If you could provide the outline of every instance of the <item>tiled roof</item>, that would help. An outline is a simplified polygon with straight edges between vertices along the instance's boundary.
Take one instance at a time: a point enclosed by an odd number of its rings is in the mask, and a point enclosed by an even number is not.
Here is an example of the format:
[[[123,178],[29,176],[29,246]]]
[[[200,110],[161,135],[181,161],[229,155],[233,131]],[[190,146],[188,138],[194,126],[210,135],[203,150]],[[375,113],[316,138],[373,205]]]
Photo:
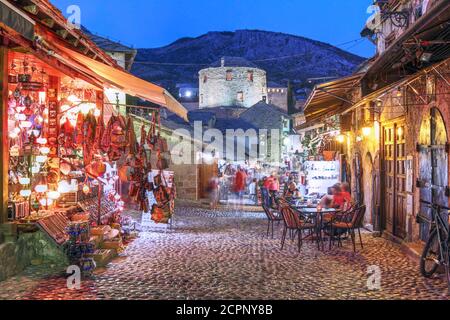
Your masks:
[[[246,121],[250,122],[256,127],[262,129],[282,129],[282,117],[287,118],[289,117],[287,113],[278,107],[261,101],[250,108],[246,111],[240,115],[240,119]]]

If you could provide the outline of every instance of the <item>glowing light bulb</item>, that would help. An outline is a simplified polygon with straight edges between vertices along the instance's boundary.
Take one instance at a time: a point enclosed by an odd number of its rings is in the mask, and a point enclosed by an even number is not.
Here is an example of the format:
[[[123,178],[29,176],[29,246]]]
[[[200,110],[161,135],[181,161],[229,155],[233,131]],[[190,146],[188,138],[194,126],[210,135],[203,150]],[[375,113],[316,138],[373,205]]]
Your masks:
[[[18,135],[16,132],[12,131],[9,135],[10,139],[15,139],[19,136]]]
[[[39,138],[36,140],[37,143],[43,145],[47,144],[47,142],[48,142],[46,138],[41,138],[43,137]]]
[[[21,128],[25,128],[27,129],[32,127],[32,123],[29,121],[21,121],[19,124],[19,125]]]
[[[59,198],[61,195],[61,193],[57,191],[49,191],[47,195],[49,199],[54,200],[60,199]]]
[[[19,121],[25,121],[27,119],[26,115],[21,113],[17,113],[16,115],[15,113],[15,119]]]
[[[30,184],[31,180],[32,179],[25,177],[21,177],[23,178],[19,178],[19,183],[22,185],[26,185]]]
[[[101,115],[101,111],[100,110],[96,108],[94,111],[94,116],[96,117],[100,117]]]
[[[82,190],[84,194],[89,194],[91,190],[90,191],[90,187],[86,184],[84,185],[83,186]]]
[[[345,141],[345,136],[343,135],[338,135],[336,138],[337,142],[342,143],[346,142]]]
[[[39,200],[39,203],[43,206],[50,206],[52,205],[54,201],[51,199],[49,199],[43,198]]]
[[[49,158],[45,155],[41,156],[36,156],[36,162],[39,163],[45,163],[48,159]]]
[[[362,127],[362,132],[363,136],[367,137],[371,135],[372,131],[372,128],[370,127],[364,127],[363,129]]]
[[[48,191],[48,186],[46,185],[38,185],[35,187],[35,191],[38,193],[44,193]]]
[[[20,193],[21,196],[24,197],[30,197],[32,193],[32,191],[30,190],[21,190]]]
[[[122,197],[118,194],[116,194],[114,198],[115,198],[116,201],[119,201],[121,198]]]
[[[50,148],[46,147],[42,147],[41,146],[40,151],[43,155],[48,155],[50,152]]]
[[[37,166],[33,166],[31,170],[32,174],[36,174],[40,172],[40,168],[38,164]]]
[[[59,181],[58,188],[58,192],[62,194],[67,193],[69,193],[72,189],[71,185],[66,181],[64,180],[60,182]]]

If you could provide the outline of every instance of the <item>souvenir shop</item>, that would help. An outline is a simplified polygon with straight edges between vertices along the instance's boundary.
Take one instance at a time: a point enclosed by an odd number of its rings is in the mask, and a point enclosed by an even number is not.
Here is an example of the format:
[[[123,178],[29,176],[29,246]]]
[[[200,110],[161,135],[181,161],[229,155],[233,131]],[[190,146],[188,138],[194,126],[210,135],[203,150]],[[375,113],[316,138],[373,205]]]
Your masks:
[[[173,215],[175,191],[172,174],[165,174],[168,164],[162,154],[168,151],[167,142],[158,135],[158,109],[153,110],[153,125],[149,128],[141,127],[140,142],[137,138],[132,118],[119,114],[119,109],[105,100],[102,88],[82,79],[69,76],[39,59],[35,55],[10,50],[8,54],[8,141],[9,151],[8,174],[8,221],[17,225],[18,232],[41,231],[48,235],[67,255],[71,263],[79,264],[84,272],[91,272],[98,264],[105,264],[123,248],[125,242],[136,236],[132,220],[122,215],[126,204],[122,199],[125,194],[128,201],[138,203],[140,210],[151,213],[151,219],[158,223],[169,223]],[[157,158],[152,167],[152,150]]]

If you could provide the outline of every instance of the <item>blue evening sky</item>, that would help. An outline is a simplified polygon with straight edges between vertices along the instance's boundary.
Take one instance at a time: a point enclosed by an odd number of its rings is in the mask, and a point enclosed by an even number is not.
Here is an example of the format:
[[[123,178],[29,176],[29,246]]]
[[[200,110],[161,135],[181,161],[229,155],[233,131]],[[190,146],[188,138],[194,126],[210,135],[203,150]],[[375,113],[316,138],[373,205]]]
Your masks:
[[[340,45],[360,38],[360,32],[369,16],[367,9],[373,0],[190,0],[62,0],[51,0],[65,15],[68,5],[79,5],[81,9],[81,22],[93,32],[138,48],[151,48],[167,45],[181,37],[197,37],[209,31],[233,31],[239,29],[256,29],[294,34],[337,45],[341,48],[365,57],[371,57],[374,52],[374,47],[367,39]]]

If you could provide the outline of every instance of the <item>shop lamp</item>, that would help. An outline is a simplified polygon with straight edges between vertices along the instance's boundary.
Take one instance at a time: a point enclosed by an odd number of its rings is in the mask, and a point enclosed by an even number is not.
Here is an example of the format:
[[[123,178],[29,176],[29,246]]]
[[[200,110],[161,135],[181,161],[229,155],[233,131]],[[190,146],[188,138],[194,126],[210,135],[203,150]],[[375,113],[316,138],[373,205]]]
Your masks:
[[[43,198],[39,200],[39,203],[43,206],[50,206],[52,205],[54,201],[51,199],[49,199]]]
[[[363,141],[363,138],[361,136],[357,136],[356,139],[357,142],[359,142]]]
[[[40,151],[43,155],[48,155],[50,152],[50,148],[46,147],[42,147],[41,146]]]
[[[80,101],[80,99],[75,95],[69,95],[67,98],[67,100],[73,104],[79,103]]]
[[[19,125],[22,129],[23,128],[27,129],[32,127],[32,123],[29,121],[20,121]]]
[[[40,172],[40,168],[39,165],[35,165],[37,166],[33,166],[31,170],[32,174],[36,174]]]
[[[101,109],[100,111],[97,107],[94,111],[94,116],[96,117],[100,117],[101,115]]]
[[[21,129],[17,127],[16,126],[13,130],[13,132],[17,134],[18,135],[21,131]]]
[[[89,194],[91,190],[89,186],[86,184],[84,184],[82,189],[83,193],[87,195],[88,194]]]
[[[118,194],[116,194],[114,198],[115,198],[116,201],[119,201],[121,198],[122,197]]]
[[[10,139],[14,139],[18,138],[18,134],[16,132],[12,131],[9,135]]]
[[[35,190],[38,193],[44,193],[48,191],[48,186],[44,184],[38,184],[40,185],[36,185]]]
[[[21,196],[26,198],[31,196],[32,192],[31,190],[21,190],[20,193]]]
[[[67,181],[63,180],[59,182],[58,187],[58,192],[61,194],[67,193],[71,192],[72,188],[72,187]]]
[[[31,181],[31,179],[27,177],[23,177],[19,178],[19,183],[22,185],[29,185]]]
[[[39,163],[45,163],[48,159],[49,158],[45,155],[41,155],[43,156],[36,156],[36,162]]]
[[[60,198],[61,194],[60,192],[56,191],[50,191],[49,193],[48,191],[47,197],[52,200],[56,200]]]
[[[40,104],[44,104],[46,100],[46,93],[45,91],[41,91],[40,93],[39,91],[39,102]]]
[[[341,134],[336,137],[337,142],[342,143],[346,142],[345,141],[345,136]]]
[[[370,136],[372,132],[372,128],[368,126],[362,128],[362,133],[364,137],[368,137]]]
[[[34,137],[38,137],[40,135],[40,131],[35,129],[36,130],[32,130],[32,133]]]
[[[398,137],[401,138],[403,134],[403,128],[401,127],[400,126],[397,130]]]
[[[39,144],[42,145],[48,144],[46,143],[48,142],[46,138],[41,138],[43,137],[39,138],[35,141]]]
[[[17,113],[16,115],[15,113],[15,119],[19,121],[25,121],[27,119],[26,115],[21,113]]]
[[[44,120],[42,116],[38,116],[36,117],[36,121],[38,124],[42,124]]]

